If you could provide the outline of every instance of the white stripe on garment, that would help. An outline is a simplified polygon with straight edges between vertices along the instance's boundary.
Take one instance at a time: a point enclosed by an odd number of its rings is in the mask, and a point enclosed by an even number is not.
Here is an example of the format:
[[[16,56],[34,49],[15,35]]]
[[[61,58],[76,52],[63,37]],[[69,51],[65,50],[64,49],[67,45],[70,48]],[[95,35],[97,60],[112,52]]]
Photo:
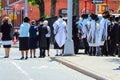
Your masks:
[[[12,40],[7,40],[9,41],[2,41],[2,45],[12,45]]]

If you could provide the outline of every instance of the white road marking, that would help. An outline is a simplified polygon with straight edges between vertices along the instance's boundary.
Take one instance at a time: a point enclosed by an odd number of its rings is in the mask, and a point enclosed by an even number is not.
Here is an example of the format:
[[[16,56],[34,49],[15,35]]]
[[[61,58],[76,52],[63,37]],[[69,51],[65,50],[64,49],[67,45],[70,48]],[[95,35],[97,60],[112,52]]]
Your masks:
[[[44,65],[40,66],[33,66],[32,69],[47,69],[56,70],[60,70],[60,68],[59,67],[55,67],[51,66],[53,67],[49,66]]]
[[[14,61],[10,62],[22,73],[26,76],[27,76],[29,80],[35,80],[31,78],[27,72],[23,69],[21,68],[23,67],[21,67],[16,63]]]

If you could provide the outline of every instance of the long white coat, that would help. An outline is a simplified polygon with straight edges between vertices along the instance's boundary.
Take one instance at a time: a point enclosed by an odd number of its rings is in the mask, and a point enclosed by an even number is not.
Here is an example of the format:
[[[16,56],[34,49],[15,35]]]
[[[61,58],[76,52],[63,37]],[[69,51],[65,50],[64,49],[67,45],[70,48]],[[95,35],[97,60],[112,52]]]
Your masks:
[[[88,42],[89,46],[95,46],[93,47],[98,46],[99,46],[98,42],[99,34],[99,25],[95,20],[91,20],[89,27],[89,31],[87,37]]]
[[[67,34],[66,36],[67,33],[66,24],[65,20],[64,22],[62,18],[59,18],[53,25],[55,37],[55,39],[59,47],[62,47],[65,43],[66,38]]]
[[[98,38],[99,45],[104,45],[105,41],[106,39],[107,41],[107,37],[108,33],[107,35],[108,31],[108,25],[109,21],[110,20],[106,19],[103,18],[100,23],[100,27],[99,40]]]

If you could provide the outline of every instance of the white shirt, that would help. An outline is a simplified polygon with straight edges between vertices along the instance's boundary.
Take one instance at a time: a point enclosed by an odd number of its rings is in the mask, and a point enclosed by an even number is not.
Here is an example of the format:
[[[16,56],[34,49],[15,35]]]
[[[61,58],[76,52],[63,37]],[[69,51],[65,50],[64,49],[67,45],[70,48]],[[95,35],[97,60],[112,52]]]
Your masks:
[[[30,25],[29,23],[24,23],[20,25],[20,28],[19,35],[20,33],[19,37],[29,37],[29,33]]]

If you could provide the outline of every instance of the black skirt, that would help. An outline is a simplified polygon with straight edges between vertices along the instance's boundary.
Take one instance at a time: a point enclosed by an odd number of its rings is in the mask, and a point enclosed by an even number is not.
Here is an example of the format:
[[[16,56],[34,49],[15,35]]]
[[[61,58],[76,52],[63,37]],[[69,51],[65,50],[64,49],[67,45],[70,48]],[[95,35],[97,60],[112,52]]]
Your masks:
[[[47,48],[45,49],[49,50],[50,46],[50,38],[48,36],[46,40],[47,40]]]
[[[38,42],[37,37],[33,37],[35,38],[30,38],[29,41],[29,49],[36,49],[38,47],[37,44]]]
[[[11,45],[3,45],[4,48],[11,48]]]
[[[29,38],[27,37],[20,37],[19,40],[19,50],[29,50]]]

